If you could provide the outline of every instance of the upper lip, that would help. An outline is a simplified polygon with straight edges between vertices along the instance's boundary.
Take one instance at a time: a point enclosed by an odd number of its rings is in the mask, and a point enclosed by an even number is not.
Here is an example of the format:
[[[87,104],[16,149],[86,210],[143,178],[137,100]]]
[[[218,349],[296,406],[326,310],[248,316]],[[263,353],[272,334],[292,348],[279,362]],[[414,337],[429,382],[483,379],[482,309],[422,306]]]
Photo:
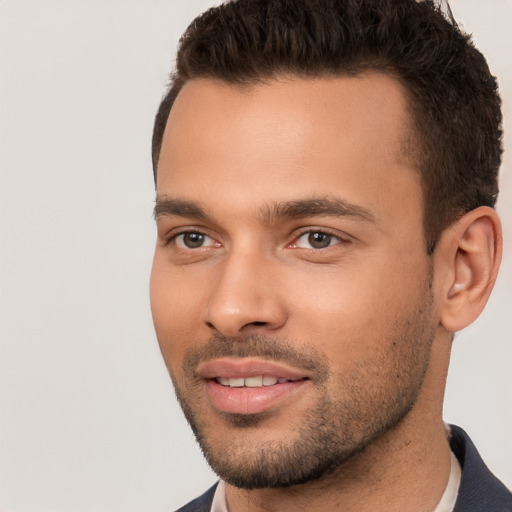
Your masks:
[[[277,362],[253,358],[219,358],[199,364],[197,370],[200,377],[204,379],[212,379],[220,377],[229,378],[234,378],[262,376],[271,376],[293,380],[308,378],[308,376],[304,370],[288,366],[284,363]]]

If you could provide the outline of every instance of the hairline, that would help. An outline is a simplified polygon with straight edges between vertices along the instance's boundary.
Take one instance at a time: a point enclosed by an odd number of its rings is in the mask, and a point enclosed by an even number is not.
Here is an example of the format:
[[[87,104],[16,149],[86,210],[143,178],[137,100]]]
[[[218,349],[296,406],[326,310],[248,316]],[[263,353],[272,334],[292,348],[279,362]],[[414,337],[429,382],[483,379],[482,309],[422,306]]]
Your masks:
[[[342,69],[338,71],[309,73],[303,73],[282,71],[263,75],[256,77],[242,77],[238,80],[229,81],[213,74],[206,73],[191,77],[184,77],[174,76],[171,82],[171,86],[162,100],[161,105],[173,96],[169,109],[164,112],[166,116],[164,126],[157,131],[155,126],[153,137],[158,133],[158,139],[152,143],[158,142],[157,152],[153,151],[153,171],[155,186],[156,188],[158,167],[165,131],[173,106],[184,87],[190,82],[204,80],[229,87],[239,91],[247,91],[259,86],[271,85],[274,81],[300,79],[313,81],[318,80],[344,78],[356,78],[366,75],[380,75],[392,78],[400,85],[404,96],[406,108],[406,116],[400,146],[400,154],[410,159],[410,162],[422,176],[424,171],[421,164],[421,156],[426,152],[425,143],[426,137],[421,129],[417,117],[421,108],[418,101],[414,96],[412,88],[391,67],[361,64],[351,69]]]

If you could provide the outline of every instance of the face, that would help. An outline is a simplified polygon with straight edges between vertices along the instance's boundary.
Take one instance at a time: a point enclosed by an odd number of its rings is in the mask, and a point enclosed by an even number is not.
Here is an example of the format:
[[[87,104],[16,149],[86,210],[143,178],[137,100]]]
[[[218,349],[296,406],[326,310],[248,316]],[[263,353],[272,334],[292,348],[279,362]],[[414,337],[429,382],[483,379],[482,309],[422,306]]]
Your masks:
[[[242,488],[277,487],[305,482],[331,472],[393,429],[416,405],[427,366],[435,328],[431,288],[431,270],[422,227],[422,199],[419,175],[404,151],[408,120],[406,99],[400,84],[391,78],[377,74],[359,77],[310,80],[293,78],[241,90],[205,79],[187,82],[172,109],[165,132],[158,170],[156,215],[158,234],[151,281],[151,303],[158,340],[182,407],[212,468],[227,482]]]

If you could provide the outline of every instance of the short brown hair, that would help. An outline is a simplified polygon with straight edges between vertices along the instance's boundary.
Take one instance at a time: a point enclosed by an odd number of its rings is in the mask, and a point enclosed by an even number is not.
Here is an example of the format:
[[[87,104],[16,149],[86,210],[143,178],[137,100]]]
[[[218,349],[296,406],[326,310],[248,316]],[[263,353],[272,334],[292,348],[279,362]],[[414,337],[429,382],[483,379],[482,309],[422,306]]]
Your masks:
[[[155,121],[152,146],[153,166],[155,177],[165,126],[174,101],[185,83],[196,78],[211,78],[235,85],[253,85],[281,75],[308,77],[352,76],[368,71],[377,71],[393,75],[405,86],[409,94],[414,130],[415,155],[422,179],[424,198],[424,225],[428,254],[432,253],[441,232],[463,214],[481,205],[494,207],[498,192],[497,180],[502,151],[501,106],[496,80],[491,74],[484,57],[474,46],[469,35],[462,32],[453,19],[442,13],[438,5],[430,0],[233,0],[208,10],[193,21],[180,40],[176,66],[169,88],[160,105]]]

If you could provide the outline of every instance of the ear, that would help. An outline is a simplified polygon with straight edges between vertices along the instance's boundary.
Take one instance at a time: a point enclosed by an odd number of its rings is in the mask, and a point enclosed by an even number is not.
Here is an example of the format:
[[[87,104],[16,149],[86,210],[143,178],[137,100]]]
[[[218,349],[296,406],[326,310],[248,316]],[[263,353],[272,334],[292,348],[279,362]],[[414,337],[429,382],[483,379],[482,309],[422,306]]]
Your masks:
[[[496,212],[490,207],[480,207],[467,213],[452,226],[443,232],[434,255],[434,264],[441,281],[439,285],[440,294],[439,299],[441,325],[451,332],[459,331],[473,322],[483,310],[493,288],[501,261],[502,245],[502,233],[500,220]]]

